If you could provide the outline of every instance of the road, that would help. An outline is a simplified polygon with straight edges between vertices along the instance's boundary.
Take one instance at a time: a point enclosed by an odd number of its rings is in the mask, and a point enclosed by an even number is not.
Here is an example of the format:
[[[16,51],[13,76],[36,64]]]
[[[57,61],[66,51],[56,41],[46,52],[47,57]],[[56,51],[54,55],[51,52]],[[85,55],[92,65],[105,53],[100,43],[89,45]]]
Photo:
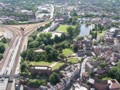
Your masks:
[[[3,30],[7,30],[11,32],[12,32],[13,38],[12,38],[8,48],[7,47],[5,54],[4,52],[4,57],[0,64],[1,68],[0,66],[0,69],[1,70],[0,75],[6,74],[9,75],[14,75],[19,73],[19,66],[20,66],[19,64],[21,59],[20,54],[23,50],[27,49],[28,36],[34,31],[37,30],[38,27],[43,26],[47,23],[49,22],[43,22],[43,23],[28,25],[21,25],[23,26],[19,25],[5,25],[1,27],[5,29]],[[15,84],[15,80],[14,78],[13,83],[9,83],[7,78],[5,78],[4,81],[0,82],[0,90],[15,90],[14,86]],[[24,31],[20,30],[20,27],[24,27],[25,29]]]
[[[54,7],[51,3],[51,14],[50,19],[52,19],[54,15]]]
[[[86,72],[85,71],[85,65],[89,58],[90,57],[88,57],[84,59],[81,65],[81,70],[80,75],[80,79],[82,79],[82,73]]]

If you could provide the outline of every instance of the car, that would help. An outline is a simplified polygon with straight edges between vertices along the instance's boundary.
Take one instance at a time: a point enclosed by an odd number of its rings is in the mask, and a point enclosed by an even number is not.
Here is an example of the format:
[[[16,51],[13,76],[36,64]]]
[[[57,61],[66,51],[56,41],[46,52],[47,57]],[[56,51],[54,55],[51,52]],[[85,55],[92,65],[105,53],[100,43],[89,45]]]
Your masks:
[[[3,83],[4,79],[5,78],[0,78],[0,82],[1,80]]]
[[[10,77],[8,81],[9,82],[13,82],[13,77]]]

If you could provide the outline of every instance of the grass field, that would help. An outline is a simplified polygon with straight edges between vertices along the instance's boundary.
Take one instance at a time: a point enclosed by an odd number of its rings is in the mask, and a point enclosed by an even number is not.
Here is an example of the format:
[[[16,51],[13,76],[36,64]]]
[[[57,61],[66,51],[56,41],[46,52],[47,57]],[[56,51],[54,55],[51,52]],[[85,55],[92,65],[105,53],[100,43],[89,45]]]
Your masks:
[[[58,63],[54,66],[53,65],[52,70],[54,70],[58,69],[65,64],[62,62],[60,62]]]
[[[100,34],[98,31],[98,35],[102,37],[105,35],[106,31],[102,31]]]
[[[77,58],[71,58],[68,60],[68,64],[69,63],[75,64],[81,62],[79,61],[82,61]]]
[[[73,54],[74,52],[70,49],[63,49],[63,51],[62,51],[65,56],[67,57]]]
[[[56,30],[56,31],[61,32],[65,32],[66,34],[67,30],[67,28],[71,25],[60,25]],[[72,27],[74,27],[73,25]]]
[[[38,65],[45,66],[49,66],[54,63],[56,62],[49,62],[41,61],[39,62],[31,62],[32,65]]]
[[[103,77],[102,80],[111,80],[111,78],[107,77]]]

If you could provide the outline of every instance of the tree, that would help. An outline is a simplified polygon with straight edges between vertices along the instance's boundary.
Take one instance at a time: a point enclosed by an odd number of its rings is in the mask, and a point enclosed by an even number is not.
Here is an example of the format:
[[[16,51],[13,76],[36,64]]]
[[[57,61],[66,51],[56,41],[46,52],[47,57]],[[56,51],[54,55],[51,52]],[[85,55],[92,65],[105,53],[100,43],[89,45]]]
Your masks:
[[[3,43],[0,43],[0,53],[4,53],[5,49],[5,47]]]
[[[60,39],[58,35],[55,35],[54,40],[56,43],[60,42]]]
[[[79,23],[75,26],[74,35],[75,37],[79,35],[80,31],[80,24]]]
[[[106,65],[105,62],[101,61],[99,66],[102,68],[105,68]]]
[[[95,39],[97,39],[97,30],[95,33]]]
[[[68,24],[71,24],[72,22],[72,18],[69,18],[67,21]]]
[[[41,85],[45,85],[44,86],[46,85],[46,81],[44,80],[31,79],[28,80],[28,85],[32,87],[37,88]]]
[[[76,16],[75,15],[72,19],[72,25],[75,25],[77,22],[78,17]]]
[[[29,36],[33,38],[33,40],[35,40],[37,36],[38,35],[34,33]]]
[[[71,13],[71,16],[78,16],[76,11],[74,9]]]
[[[37,41],[32,41],[34,42],[30,42],[29,45],[30,48],[38,48],[39,46],[39,42]]]
[[[21,57],[25,60],[27,55],[27,51],[23,51],[21,54]]]
[[[62,33],[60,39],[61,37],[61,41],[64,41],[66,38],[66,34],[64,33]]]
[[[74,32],[74,28],[71,26],[70,25],[67,29],[68,36],[71,38],[73,37]]]
[[[0,54],[0,60],[4,57],[2,56],[4,55]]]
[[[26,63],[24,62],[23,61],[20,65],[20,68],[21,72],[25,72],[27,67]]]
[[[34,41],[35,40],[31,37],[29,37],[28,41],[29,43]]]
[[[57,60],[57,58],[59,54],[57,50],[52,47],[48,45],[48,46],[45,47],[46,54],[47,56],[46,55],[47,59],[48,60]]]
[[[84,39],[84,37],[77,36],[79,37],[75,38],[79,41],[85,40]]]
[[[59,83],[60,79],[58,74],[54,72],[54,73],[50,75],[49,80],[51,83],[51,84],[55,85],[55,84]]]
[[[108,73],[109,76],[113,78],[116,78],[117,72],[117,67],[114,67],[110,69]]]
[[[31,61],[34,60],[35,55],[33,50],[29,49],[27,51],[26,59]]]
[[[4,43],[8,43],[7,42],[6,38],[2,38],[2,42]]]
[[[116,78],[119,82],[120,80],[120,61],[117,65],[117,66],[111,68],[108,73],[108,76],[112,78]]]

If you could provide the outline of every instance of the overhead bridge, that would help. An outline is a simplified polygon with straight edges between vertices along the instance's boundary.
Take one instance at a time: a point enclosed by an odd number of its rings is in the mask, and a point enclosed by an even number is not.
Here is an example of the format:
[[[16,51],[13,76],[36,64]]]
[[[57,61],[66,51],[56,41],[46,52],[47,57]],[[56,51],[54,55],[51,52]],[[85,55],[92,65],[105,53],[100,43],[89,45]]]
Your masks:
[[[17,78],[21,76],[19,75],[0,75],[0,78],[11,78],[12,77],[13,78]]]

